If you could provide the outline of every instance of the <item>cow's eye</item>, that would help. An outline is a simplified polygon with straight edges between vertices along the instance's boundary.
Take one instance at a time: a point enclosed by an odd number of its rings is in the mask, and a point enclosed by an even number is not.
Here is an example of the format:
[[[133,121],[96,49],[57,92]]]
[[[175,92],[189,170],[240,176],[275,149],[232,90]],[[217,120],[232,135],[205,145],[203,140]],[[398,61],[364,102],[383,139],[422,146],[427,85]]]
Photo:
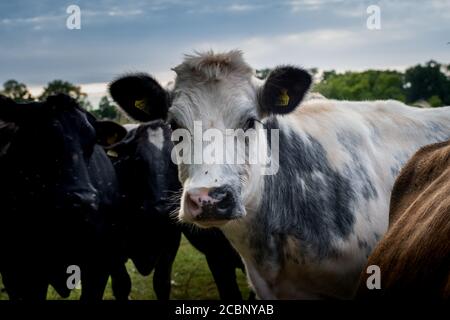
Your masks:
[[[255,118],[249,118],[246,122],[243,128],[244,132],[245,131],[249,129],[254,129],[255,127],[255,125],[258,120]]]

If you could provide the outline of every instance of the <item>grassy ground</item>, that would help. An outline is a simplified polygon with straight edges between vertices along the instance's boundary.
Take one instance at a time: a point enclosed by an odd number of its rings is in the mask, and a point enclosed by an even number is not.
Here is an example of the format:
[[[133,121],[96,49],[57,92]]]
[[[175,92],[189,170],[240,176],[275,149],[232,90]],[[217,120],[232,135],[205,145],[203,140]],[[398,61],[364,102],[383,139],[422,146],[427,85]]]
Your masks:
[[[207,265],[206,260],[203,255],[193,248],[183,236],[179,251],[173,267],[171,299],[217,299],[219,298],[216,286]],[[139,274],[132,263],[128,262],[127,267],[133,283],[132,291],[130,297],[133,300],[139,300],[156,299],[153,289],[152,282],[152,275],[144,277]],[[244,297],[248,297],[249,292],[244,273],[236,269],[238,282]],[[48,299],[61,299],[51,287],[48,294]],[[8,299],[6,292],[4,292],[2,283],[0,278],[0,300]],[[113,299],[110,283],[109,282],[104,298],[107,299]],[[79,299],[80,290],[74,290],[69,299]]]

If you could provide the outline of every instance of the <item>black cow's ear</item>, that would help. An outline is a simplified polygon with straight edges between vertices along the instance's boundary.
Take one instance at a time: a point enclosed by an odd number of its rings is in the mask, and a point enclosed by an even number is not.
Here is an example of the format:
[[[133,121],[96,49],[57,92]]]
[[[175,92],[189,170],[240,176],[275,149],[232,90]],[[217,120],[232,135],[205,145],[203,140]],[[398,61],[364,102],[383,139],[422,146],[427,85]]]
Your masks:
[[[310,87],[312,82],[312,77],[308,72],[300,68],[289,66],[282,66],[274,69],[269,75],[258,96],[259,108],[259,112],[261,116],[267,116],[271,114],[286,114],[292,112],[300,103]]]
[[[0,96],[0,119],[3,123],[10,122],[14,122],[15,118],[15,112],[16,106],[17,104],[11,99],[5,96],[1,95]]]
[[[13,110],[15,106],[15,102],[7,97],[0,95],[0,158],[6,154],[11,144],[14,135],[18,128],[16,124],[13,120],[14,119],[13,114]]]
[[[47,110],[49,105],[48,101],[42,102],[30,101],[32,102],[16,102],[10,98],[2,95],[0,95],[0,119],[4,122],[9,122],[17,124],[21,124],[26,123],[30,121],[35,121],[37,116],[38,116]]]
[[[14,136],[18,129],[18,127],[16,124],[8,122],[3,122],[0,118],[0,158],[6,154],[13,140]]]
[[[135,74],[124,76],[112,82],[109,86],[109,91],[112,97],[125,112],[132,118],[138,121],[146,122],[158,119],[166,119],[170,101],[168,92],[162,88],[160,84],[148,74],[141,73]]]
[[[122,141],[127,134],[127,130],[122,126],[112,121],[96,121],[95,126],[96,131],[97,135],[97,143],[105,148],[110,147]]]

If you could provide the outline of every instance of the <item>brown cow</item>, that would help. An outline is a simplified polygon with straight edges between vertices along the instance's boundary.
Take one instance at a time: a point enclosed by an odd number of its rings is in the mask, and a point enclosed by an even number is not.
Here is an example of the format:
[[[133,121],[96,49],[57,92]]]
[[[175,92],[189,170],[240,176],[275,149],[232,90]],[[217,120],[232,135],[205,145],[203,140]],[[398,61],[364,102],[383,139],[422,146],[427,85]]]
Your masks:
[[[390,225],[389,230],[370,256],[367,266],[376,265],[380,267],[381,290],[367,288],[367,280],[372,274],[363,272],[357,297],[366,299],[378,297],[389,298],[405,298],[450,299],[450,141],[425,146],[418,151],[402,170],[394,186],[391,198],[390,213]]]

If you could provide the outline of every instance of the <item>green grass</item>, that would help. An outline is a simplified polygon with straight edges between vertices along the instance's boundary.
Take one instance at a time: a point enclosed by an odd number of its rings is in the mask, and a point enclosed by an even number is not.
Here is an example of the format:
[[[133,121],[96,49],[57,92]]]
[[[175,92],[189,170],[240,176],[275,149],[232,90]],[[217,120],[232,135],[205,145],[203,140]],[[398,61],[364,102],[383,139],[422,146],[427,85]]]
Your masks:
[[[190,245],[188,241],[183,237],[172,271],[172,284],[171,299],[209,299],[207,300],[219,299],[218,291],[208,267],[204,256]],[[153,291],[152,275],[144,277],[139,274],[130,260],[127,264],[127,268],[133,282],[132,291],[130,297],[133,300],[142,300],[157,299]],[[244,297],[248,297],[249,291],[245,276],[240,270],[236,270],[238,282]],[[2,281],[0,277],[0,300],[9,299],[5,291],[4,293]],[[50,299],[61,299],[51,287],[46,298]],[[105,294],[104,299],[114,299],[112,294],[110,281]],[[80,290],[74,290],[68,299],[78,299],[80,294]]]

